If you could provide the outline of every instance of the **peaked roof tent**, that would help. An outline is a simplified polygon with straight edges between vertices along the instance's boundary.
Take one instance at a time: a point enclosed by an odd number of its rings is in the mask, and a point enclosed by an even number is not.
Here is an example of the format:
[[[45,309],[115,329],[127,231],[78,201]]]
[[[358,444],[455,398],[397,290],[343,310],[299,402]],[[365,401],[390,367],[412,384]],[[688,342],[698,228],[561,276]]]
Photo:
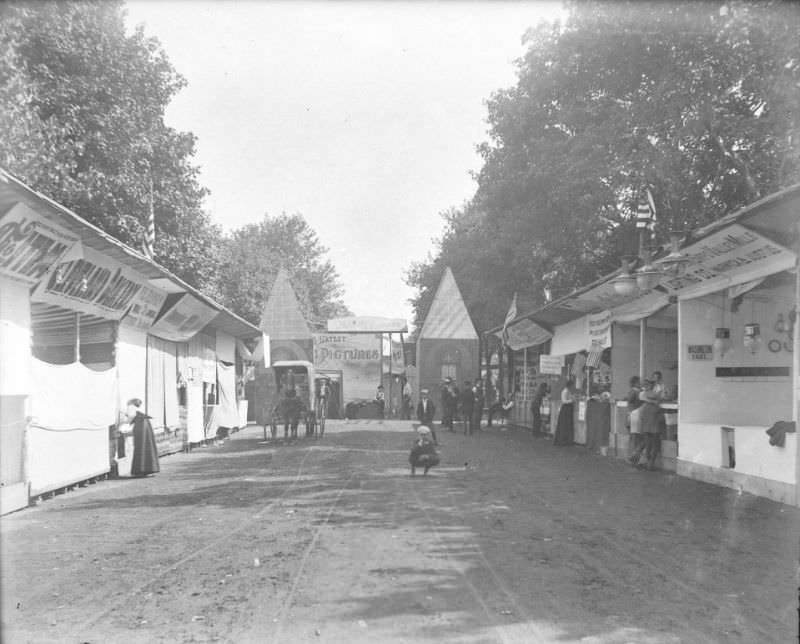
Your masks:
[[[680,250],[694,252],[701,243],[730,231],[746,230],[773,243],[775,249],[774,259],[788,265],[790,252],[782,245],[800,242],[800,227],[798,213],[800,209],[800,182],[767,196],[718,220],[691,232],[681,243]],[[652,314],[668,305],[671,295],[681,295],[682,290],[690,290],[691,286],[677,284],[671,289],[660,286],[651,291],[630,296],[621,296],[615,293],[611,280],[622,272],[618,270],[542,307],[518,316],[509,325],[513,325],[522,320],[531,320],[549,329],[572,321],[592,312],[620,307],[630,316],[629,311],[637,310],[642,313],[641,317]],[[503,328],[501,324],[486,332],[495,334]]]
[[[402,319],[367,316],[354,316],[352,317],[346,317],[330,319],[327,323],[327,332],[332,333],[360,332],[367,333],[408,333],[407,322]]]
[[[308,340],[312,337],[295,292],[291,285],[288,273],[285,268],[281,267],[278,272],[261,316],[260,326],[263,333],[269,335],[271,340]]]
[[[448,339],[479,339],[451,269],[447,267],[444,275],[438,287],[431,306],[419,335],[419,339],[427,338]]]
[[[219,312],[211,322],[211,326],[237,338],[248,339],[260,336],[261,332],[258,328],[216,302],[185,282],[157,263],[85,220],[69,209],[31,188],[4,169],[0,167],[0,213],[6,213],[17,203],[21,202],[39,215],[62,226],[79,237],[82,244],[101,253],[126,266],[147,278],[150,283],[170,293],[187,293]]]

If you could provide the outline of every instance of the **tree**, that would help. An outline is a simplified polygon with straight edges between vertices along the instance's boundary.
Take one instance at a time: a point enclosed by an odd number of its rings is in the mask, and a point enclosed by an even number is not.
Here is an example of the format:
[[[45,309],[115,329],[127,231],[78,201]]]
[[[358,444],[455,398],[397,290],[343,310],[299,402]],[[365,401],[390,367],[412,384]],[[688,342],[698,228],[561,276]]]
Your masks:
[[[221,263],[219,268],[215,294],[219,301],[236,313],[256,325],[260,324],[261,315],[278,271],[282,265],[287,271],[305,317],[311,324],[319,324],[328,319],[351,314],[342,301],[343,290],[338,273],[332,263],[323,257],[328,250],[319,242],[316,234],[300,214],[290,215],[284,214],[278,217],[265,216],[258,224],[248,224],[234,231],[222,241]]]
[[[189,283],[204,288],[215,271],[215,241],[219,234],[201,207],[207,191],[198,184],[197,169],[190,163],[195,151],[195,136],[168,128],[163,121],[165,107],[186,81],[174,70],[156,39],[146,37],[141,26],[129,36],[125,35],[123,2],[111,1],[4,3],[0,8],[0,96],[0,163],[34,188],[45,193],[125,243],[139,248],[152,201],[156,225],[155,258]]]
[[[514,290],[525,293],[533,306],[543,304],[546,290],[558,296],[613,270],[619,256],[636,250],[631,241],[632,216],[643,186],[651,186],[659,213],[656,241],[664,241],[669,228],[688,230],[717,218],[800,178],[797,111],[800,100],[800,11],[793,4],[777,2],[709,2],[699,3],[573,2],[566,23],[543,24],[526,33],[527,53],[518,61],[517,86],[496,92],[488,102],[489,141],[478,146],[484,162],[477,176],[478,189],[470,204],[450,219],[436,256],[411,270],[408,283],[423,289],[414,304],[424,308],[430,284],[444,261],[456,263],[472,256],[471,281],[461,280],[468,306],[475,306],[491,293],[491,313],[479,316],[485,328],[501,323]]]

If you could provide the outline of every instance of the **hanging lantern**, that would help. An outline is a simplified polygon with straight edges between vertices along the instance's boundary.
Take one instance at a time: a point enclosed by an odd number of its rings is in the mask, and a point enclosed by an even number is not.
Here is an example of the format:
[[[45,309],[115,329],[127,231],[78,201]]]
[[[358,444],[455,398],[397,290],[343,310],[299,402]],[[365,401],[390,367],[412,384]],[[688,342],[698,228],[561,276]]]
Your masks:
[[[636,273],[636,281],[638,288],[644,291],[648,291],[656,287],[660,283],[664,273],[652,263],[651,258],[650,250],[642,250],[642,254],[643,265]]]
[[[760,336],[760,327],[759,323],[749,323],[744,325],[744,338],[743,342],[746,349],[753,353],[757,352],[763,342]]]
[[[715,339],[713,343],[713,348],[716,354],[722,357],[730,350],[730,329],[725,327],[720,327],[715,329]]]
[[[629,257],[621,257],[621,274],[612,281],[616,293],[621,296],[628,296],[635,295],[638,291],[637,278],[629,272]]]
[[[666,256],[653,262],[654,266],[661,269],[666,274],[672,276],[682,275],[692,260],[680,252],[680,231],[672,231],[670,234],[670,253]]]

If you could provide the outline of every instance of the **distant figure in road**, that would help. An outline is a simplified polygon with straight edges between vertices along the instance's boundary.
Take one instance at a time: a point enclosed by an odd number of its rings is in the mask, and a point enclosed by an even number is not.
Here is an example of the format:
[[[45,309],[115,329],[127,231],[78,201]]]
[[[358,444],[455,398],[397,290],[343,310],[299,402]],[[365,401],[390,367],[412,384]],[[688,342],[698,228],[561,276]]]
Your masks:
[[[128,419],[132,426],[133,440],[133,452],[131,466],[131,475],[135,477],[143,477],[160,471],[159,459],[154,434],[149,416],[140,411],[143,402],[137,398],[128,400],[126,414]]]
[[[548,392],[548,386],[546,382],[541,382],[536,389],[531,401],[532,423],[532,433],[535,435],[540,433],[542,427],[541,406]]]
[[[501,416],[501,424],[504,425],[507,423],[511,410],[514,406],[514,394],[508,394],[488,407],[488,415],[487,426],[491,427],[494,416],[498,414]]]
[[[634,463],[633,455],[637,453],[641,455],[639,448],[640,444],[644,441],[641,430],[640,415],[639,409],[643,405],[639,397],[642,390],[641,381],[639,376],[634,375],[630,378],[629,383],[630,388],[625,398],[628,412],[627,421],[629,432],[629,451],[631,455],[629,458],[634,466],[638,461],[638,455]]]
[[[568,446],[574,444],[574,403],[573,382],[570,378],[565,384],[561,392],[561,407],[559,411],[556,429],[554,435],[553,444],[559,446]]]
[[[474,395],[472,389],[472,383],[468,380],[464,382],[464,386],[460,394],[460,406],[465,435],[473,433],[474,413]]]
[[[421,398],[416,411],[417,418],[421,425],[427,427],[432,434],[434,443],[438,443],[435,432],[432,428],[433,426],[433,421],[436,409],[433,401],[429,399],[429,391],[426,389],[422,389],[420,393]]]
[[[411,476],[415,476],[416,468],[420,467],[424,468],[423,473],[426,476],[430,468],[439,464],[440,460],[435,450],[434,444],[431,440],[431,430],[425,425],[419,427],[417,431],[418,436],[413,445],[409,457],[409,462],[411,466]]]
[[[403,420],[410,420],[411,416],[412,402],[412,388],[410,383],[406,380],[402,391],[402,395],[401,416]]]
[[[641,428],[644,439],[638,446],[631,458],[631,463],[638,467],[642,452],[646,454],[646,468],[651,470],[655,469],[655,462],[660,452],[661,432],[660,414],[661,410],[659,405],[660,397],[654,390],[654,382],[650,380],[644,380],[644,389],[640,392],[639,397],[642,404],[638,411]]]
[[[456,414],[458,406],[458,392],[451,378],[447,377],[443,384],[441,397],[442,407],[442,426],[447,428],[448,431],[453,431],[454,418]]]
[[[376,391],[375,400],[377,402],[379,410],[379,417],[384,419],[385,415],[385,399],[384,386],[381,384],[379,384]]]
[[[485,398],[482,378],[478,378],[472,388],[474,404],[473,410],[473,429],[480,431],[484,408]]]

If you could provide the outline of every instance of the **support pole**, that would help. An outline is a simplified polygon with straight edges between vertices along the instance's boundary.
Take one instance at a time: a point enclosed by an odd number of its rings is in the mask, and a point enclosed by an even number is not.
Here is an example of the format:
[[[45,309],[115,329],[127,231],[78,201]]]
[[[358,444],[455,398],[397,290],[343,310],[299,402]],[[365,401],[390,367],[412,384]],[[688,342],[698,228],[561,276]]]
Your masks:
[[[646,377],[645,367],[646,351],[646,337],[647,323],[646,318],[641,318],[639,326],[640,331],[639,354],[639,375],[643,381]]]

